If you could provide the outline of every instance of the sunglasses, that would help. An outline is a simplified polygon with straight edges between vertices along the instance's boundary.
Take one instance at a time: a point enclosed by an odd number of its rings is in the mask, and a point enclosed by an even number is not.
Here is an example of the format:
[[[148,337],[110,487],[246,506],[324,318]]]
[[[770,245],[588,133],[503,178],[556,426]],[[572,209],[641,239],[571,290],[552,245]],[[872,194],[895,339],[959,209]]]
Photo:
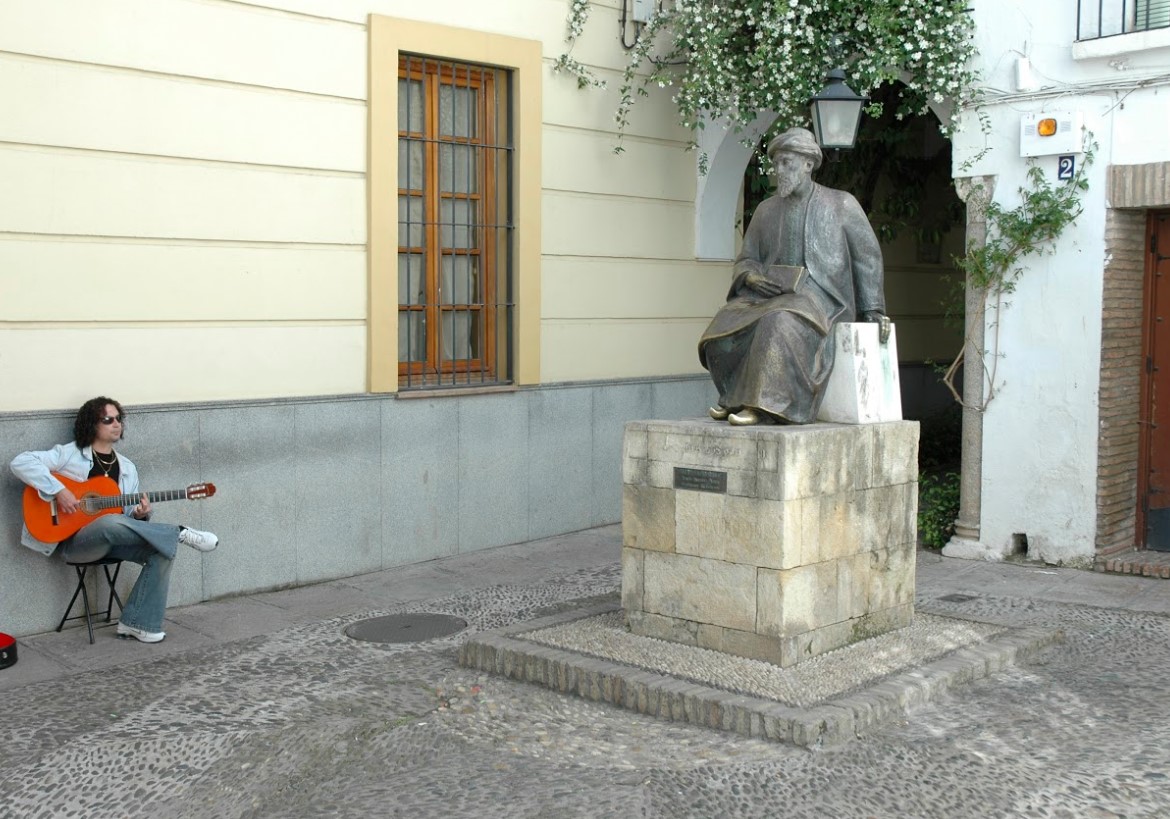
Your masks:
[[[99,420],[102,425],[109,425],[117,421],[120,425],[123,421],[123,415],[120,414],[115,416],[102,416]]]

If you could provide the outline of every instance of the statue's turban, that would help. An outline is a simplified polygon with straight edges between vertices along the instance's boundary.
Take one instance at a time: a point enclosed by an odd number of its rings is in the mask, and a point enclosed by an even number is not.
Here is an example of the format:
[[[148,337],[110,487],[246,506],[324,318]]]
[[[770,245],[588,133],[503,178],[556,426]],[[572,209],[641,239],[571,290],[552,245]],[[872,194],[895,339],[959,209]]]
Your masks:
[[[813,160],[813,170],[819,168],[823,160],[823,154],[813,135],[809,130],[802,128],[790,128],[770,141],[767,147],[767,154],[771,159],[777,152],[784,151],[800,154]]]

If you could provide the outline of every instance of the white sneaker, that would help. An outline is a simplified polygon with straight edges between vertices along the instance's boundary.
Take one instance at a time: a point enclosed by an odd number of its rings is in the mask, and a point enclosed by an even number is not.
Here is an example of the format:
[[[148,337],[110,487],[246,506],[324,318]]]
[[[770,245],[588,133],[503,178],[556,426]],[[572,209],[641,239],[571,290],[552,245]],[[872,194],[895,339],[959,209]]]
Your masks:
[[[179,534],[179,542],[189,546],[201,552],[208,552],[216,549],[219,541],[218,537],[212,533],[183,527]]]
[[[116,633],[119,638],[133,638],[145,643],[154,643],[162,641],[166,636],[165,632],[150,632],[130,626],[124,624],[119,622],[116,628]]]

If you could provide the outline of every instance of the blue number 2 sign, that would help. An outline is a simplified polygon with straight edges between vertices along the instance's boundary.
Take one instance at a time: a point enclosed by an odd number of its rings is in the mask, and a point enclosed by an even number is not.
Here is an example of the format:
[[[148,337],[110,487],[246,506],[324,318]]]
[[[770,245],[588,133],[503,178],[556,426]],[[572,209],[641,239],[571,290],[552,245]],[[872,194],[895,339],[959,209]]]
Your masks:
[[[1072,155],[1063,155],[1058,157],[1058,165],[1057,176],[1058,180],[1070,180],[1074,177],[1075,163],[1075,157]]]

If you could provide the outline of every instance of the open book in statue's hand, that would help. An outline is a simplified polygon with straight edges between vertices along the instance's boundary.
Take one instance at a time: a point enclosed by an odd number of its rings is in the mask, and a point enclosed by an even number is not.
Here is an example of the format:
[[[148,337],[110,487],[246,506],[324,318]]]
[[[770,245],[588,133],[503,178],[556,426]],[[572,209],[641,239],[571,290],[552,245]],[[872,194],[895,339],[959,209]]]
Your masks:
[[[785,294],[794,293],[803,286],[804,279],[807,274],[806,268],[802,266],[776,265],[764,266],[756,264],[738,279],[734,289],[736,295],[752,298],[761,298],[770,299]]]
[[[771,265],[764,269],[765,275],[769,282],[779,288],[781,293],[795,293],[800,289],[807,274],[807,270],[804,266],[784,265]]]

